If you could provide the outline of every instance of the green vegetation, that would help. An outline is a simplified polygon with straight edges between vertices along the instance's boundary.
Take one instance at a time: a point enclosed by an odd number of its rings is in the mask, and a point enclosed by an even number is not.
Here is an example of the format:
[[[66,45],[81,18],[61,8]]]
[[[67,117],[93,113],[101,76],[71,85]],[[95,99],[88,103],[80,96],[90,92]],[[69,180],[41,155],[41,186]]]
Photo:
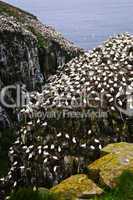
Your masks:
[[[38,48],[44,48],[45,47],[46,48],[48,44],[47,43],[47,42],[44,38],[42,34],[36,30],[35,29],[34,27],[30,26],[28,26],[27,29],[33,33],[37,38],[38,46]]]
[[[44,48],[45,47],[46,49],[47,45],[46,41],[45,41],[43,36],[38,32],[37,36],[38,44],[38,48]]]
[[[39,191],[33,191],[33,189],[31,188],[21,188],[16,192],[14,192],[11,196],[10,200],[19,200],[17,199],[22,200],[58,200],[58,198],[47,190],[44,189]]]
[[[93,200],[133,200],[133,173],[128,171],[125,171],[120,177],[118,180],[119,185],[118,186],[117,188],[111,190],[107,189],[105,190],[105,194],[101,197],[94,198]],[[50,193],[47,189],[43,188],[40,188],[39,191],[33,191],[32,188],[22,188],[15,192],[11,195],[11,196],[10,200],[46,200],[57,200],[61,199],[59,198],[54,194]],[[65,200],[64,198],[63,200]]]
[[[19,19],[20,22],[21,18],[21,17],[17,9],[14,8],[7,5],[8,4],[2,3],[0,1],[0,13],[5,13],[10,16],[12,16],[18,19]]]
[[[133,200],[133,173],[131,172],[126,171],[119,177],[118,182],[118,187],[116,187],[116,188],[109,191],[106,191],[104,196],[102,197],[96,198],[93,200]]]
[[[23,22],[24,21],[24,17],[27,15],[31,17],[36,19],[37,18],[33,15],[27,12],[15,7],[8,4],[4,2],[0,1],[0,13],[6,13],[7,15],[15,17],[17,20]]]

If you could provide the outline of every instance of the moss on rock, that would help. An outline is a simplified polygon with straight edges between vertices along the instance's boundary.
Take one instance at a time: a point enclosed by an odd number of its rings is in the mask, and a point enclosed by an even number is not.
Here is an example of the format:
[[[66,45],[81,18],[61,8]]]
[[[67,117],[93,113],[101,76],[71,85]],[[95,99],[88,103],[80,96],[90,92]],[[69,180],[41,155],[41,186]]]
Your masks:
[[[52,192],[59,195],[59,199],[62,200],[74,200],[80,198],[88,198],[92,196],[99,195],[101,195],[103,192],[103,190],[96,185],[92,180],[88,179],[87,175],[83,174],[79,174],[79,175],[72,176],[69,178],[65,180],[58,185],[52,188],[51,191]]]
[[[122,144],[118,143],[119,144],[115,144],[107,146],[103,151],[107,152],[107,151],[111,153],[109,154],[108,154],[97,160],[95,162],[88,166],[89,172],[95,176],[97,176],[97,174],[99,174],[99,178],[100,184],[113,188],[117,185],[117,179],[125,170],[132,171],[133,171],[133,144],[123,143]]]
[[[118,143],[110,144],[105,147],[101,150],[101,155],[110,154],[108,153],[118,154],[120,152],[124,152],[122,151],[126,152],[133,151],[133,144],[131,143],[122,142]]]

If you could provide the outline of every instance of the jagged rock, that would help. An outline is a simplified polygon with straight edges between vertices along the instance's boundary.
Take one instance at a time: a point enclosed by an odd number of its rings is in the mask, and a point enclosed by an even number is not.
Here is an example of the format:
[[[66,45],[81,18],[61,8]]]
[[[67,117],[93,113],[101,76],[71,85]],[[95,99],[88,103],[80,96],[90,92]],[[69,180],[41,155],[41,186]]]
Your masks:
[[[88,179],[87,175],[81,174],[79,175],[71,176],[71,177],[65,180],[58,185],[52,188],[50,191],[54,193],[59,195],[59,200],[65,200],[63,199],[74,200],[83,199],[87,199],[91,197],[93,197],[97,195],[101,195],[103,192],[103,190],[96,185],[92,180]]]
[[[44,26],[41,22],[34,19],[32,19],[32,20],[28,18],[28,22],[25,24],[27,29],[32,31],[37,37],[38,41],[39,53],[40,62],[42,71],[46,77],[47,79],[51,74],[55,74],[56,71],[58,66],[62,66],[73,58],[80,55],[84,53],[83,49],[81,49],[77,47],[71,42],[63,38],[63,36],[53,28],[48,26]],[[30,23],[30,28],[29,26]],[[32,29],[31,27],[32,25]]]
[[[113,188],[117,185],[117,178],[126,170],[132,171],[133,173],[133,144],[123,143],[115,143],[117,144],[112,144],[104,148],[102,151],[108,153],[108,154],[95,161],[95,162],[88,166],[88,169],[91,176],[99,178],[100,184]]]

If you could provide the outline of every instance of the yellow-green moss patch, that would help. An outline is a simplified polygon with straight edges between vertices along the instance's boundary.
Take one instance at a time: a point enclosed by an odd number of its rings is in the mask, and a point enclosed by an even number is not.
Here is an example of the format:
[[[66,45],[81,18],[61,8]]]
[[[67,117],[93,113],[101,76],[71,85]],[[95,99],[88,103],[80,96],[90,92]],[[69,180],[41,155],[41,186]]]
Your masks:
[[[85,197],[88,198],[91,196],[99,195],[103,193],[103,190],[96,185],[92,180],[88,179],[87,175],[81,174],[79,175],[71,176],[71,177],[65,180],[58,185],[52,188],[51,191],[52,192],[59,195],[61,200],[63,199],[68,200],[74,200],[76,199]]]
[[[115,144],[107,146],[104,150],[106,152],[111,152],[112,150],[112,153],[106,155],[101,158],[90,165],[88,167],[91,175],[91,172],[94,176],[98,174],[96,173],[99,173],[100,180],[99,178],[100,184],[102,184],[108,186],[111,188],[115,187],[117,185],[116,178],[120,176],[125,170],[133,171],[133,145],[131,144],[127,145],[122,143],[123,144]]]
[[[101,154],[103,155],[111,153],[115,153],[116,154],[121,152],[125,152],[126,150],[126,152],[133,151],[133,144],[131,143],[122,142],[120,143],[116,143],[107,145],[106,147],[101,150]]]

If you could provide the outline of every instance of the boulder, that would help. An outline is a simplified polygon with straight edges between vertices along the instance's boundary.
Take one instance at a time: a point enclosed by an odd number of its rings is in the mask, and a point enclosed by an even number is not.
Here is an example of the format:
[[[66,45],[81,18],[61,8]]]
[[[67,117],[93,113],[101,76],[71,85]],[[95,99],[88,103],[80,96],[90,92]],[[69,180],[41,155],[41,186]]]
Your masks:
[[[106,155],[97,160],[90,165],[88,167],[90,175],[96,176],[98,177],[99,175],[99,180],[100,184],[105,185],[111,188],[114,188],[117,184],[117,179],[123,172],[127,170],[129,171],[133,171],[133,144],[123,143],[119,143],[117,144],[113,144],[109,145],[102,150],[102,152],[110,153]]]
[[[103,190],[96,185],[92,180],[88,179],[87,175],[83,174],[78,174],[80,175],[75,175],[63,181],[58,185],[52,188],[51,191],[52,192],[59,195],[59,199],[63,200],[64,199],[73,200],[82,198],[86,198],[86,199],[93,196],[97,195],[101,195],[103,192]]]

